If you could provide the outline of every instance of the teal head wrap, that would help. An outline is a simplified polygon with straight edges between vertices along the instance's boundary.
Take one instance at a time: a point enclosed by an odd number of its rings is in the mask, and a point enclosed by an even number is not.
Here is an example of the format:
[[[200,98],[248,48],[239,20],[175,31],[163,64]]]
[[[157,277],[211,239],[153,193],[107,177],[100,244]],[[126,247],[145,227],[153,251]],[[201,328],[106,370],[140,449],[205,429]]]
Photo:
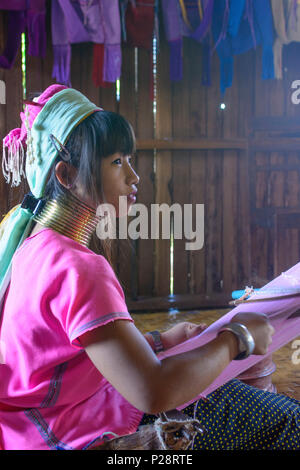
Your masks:
[[[35,115],[32,125],[30,125],[30,117],[27,112],[27,150],[25,171],[27,180],[32,194],[36,199],[43,197],[49,171],[53,165],[58,154],[59,150],[53,143],[53,138],[64,146],[74,128],[82,121],[93,113],[102,110],[91,102],[82,94],[74,89],[52,84],[46,91],[50,97],[44,104],[42,99],[36,99],[36,106],[42,106]],[[0,308],[11,277],[11,269],[12,259],[15,252],[32,230],[34,214],[28,205],[24,204],[25,198],[22,204],[18,205],[9,212],[0,225]],[[9,166],[12,172],[16,162],[12,159],[17,159],[14,145],[10,150],[11,161]],[[20,151],[17,156],[20,157]],[[45,95],[45,91],[41,96]]]

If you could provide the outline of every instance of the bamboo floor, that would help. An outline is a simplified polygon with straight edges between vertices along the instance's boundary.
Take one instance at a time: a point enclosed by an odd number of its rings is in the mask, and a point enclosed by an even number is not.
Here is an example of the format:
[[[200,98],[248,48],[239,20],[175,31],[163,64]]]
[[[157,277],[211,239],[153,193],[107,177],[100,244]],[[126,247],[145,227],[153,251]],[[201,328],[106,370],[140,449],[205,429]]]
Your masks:
[[[206,323],[208,326],[230,310],[228,309],[222,309],[214,310],[208,310],[178,311],[151,313],[138,313],[132,314],[136,327],[143,333],[156,329],[160,331],[164,331],[176,324],[181,322],[188,321],[192,322],[196,324]],[[294,364],[292,360],[292,355],[295,350],[292,347],[293,340],[273,354],[273,361],[276,366],[276,370],[272,376],[272,383],[275,385],[277,392],[294,398],[300,401],[300,364]],[[300,340],[300,336],[296,339]]]

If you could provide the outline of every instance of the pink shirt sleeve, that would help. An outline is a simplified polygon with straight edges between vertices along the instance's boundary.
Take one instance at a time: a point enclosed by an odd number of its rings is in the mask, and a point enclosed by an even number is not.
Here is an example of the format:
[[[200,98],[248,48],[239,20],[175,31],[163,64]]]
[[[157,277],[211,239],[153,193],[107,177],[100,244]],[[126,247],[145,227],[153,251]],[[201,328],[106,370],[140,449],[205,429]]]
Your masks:
[[[50,307],[54,315],[58,320],[70,341],[73,346],[81,348],[78,338],[87,331],[116,320],[126,320],[133,321],[128,311],[126,304],[123,290],[111,266],[103,256],[86,253],[80,253],[80,256],[70,256],[65,260],[67,268],[60,272],[53,286],[56,295],[53,295],[50,303]]]

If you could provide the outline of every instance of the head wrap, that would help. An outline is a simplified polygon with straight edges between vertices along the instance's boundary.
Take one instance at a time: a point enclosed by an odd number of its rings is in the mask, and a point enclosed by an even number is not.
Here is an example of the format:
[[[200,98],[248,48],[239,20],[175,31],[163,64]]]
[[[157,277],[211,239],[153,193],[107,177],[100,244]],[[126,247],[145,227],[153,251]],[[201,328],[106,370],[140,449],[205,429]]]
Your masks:
[[[76,90],[55,84],[50,86],[37,98],[30,104],[26,104],[25,113],[21,113],[22,125],[20,129],[14,129],[3,139],[3,160],[2,164],[3,172],[8,183],[12,173],[12,186],[17,186],[21,180],[21,176],[25,175],[33,197],[38,199],[43,197],[49,171],[53,165],[60,149],[54,145],[54,141],[64,145],[73,129],[88,116],[101,109],[91,102],[82,94]],[[26,196],[23,203],[16,206],[5,216],[0,225],[0,312],[2,302],[11,277],[11,264],[14,253],[31,231],[33,223],[34,214],[30,205],[24,203]],[[26,152],[26,157],[25,174],[23,168],[23,158]]]

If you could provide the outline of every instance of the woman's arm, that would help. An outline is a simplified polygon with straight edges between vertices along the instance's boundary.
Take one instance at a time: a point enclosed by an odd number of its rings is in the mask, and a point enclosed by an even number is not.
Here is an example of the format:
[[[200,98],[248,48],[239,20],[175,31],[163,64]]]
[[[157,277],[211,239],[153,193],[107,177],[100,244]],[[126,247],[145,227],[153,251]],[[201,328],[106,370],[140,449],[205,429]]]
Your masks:
[[[206,345],[189,352],[160,360],[156,356],[148,343],[132,322],[118,320],[88,332],[81,336],[80,340],[88,355],[101,374],[135,407],[145,412],[153,414],[175,408],[191,400],[199,394],[216,378],[238,353],[238,343],[236,337],[230,332],[224,332],[218,337]]]
[[[161,341],[164,350],[167,350],[199,334],[207,328],[207,325],[203,323],[199,325],[191,322],[180,322],[169,329],[165,331],[160,333]],[[155,352],[154,339],[150,333],[146,333],[144,336],[150,345]]]

